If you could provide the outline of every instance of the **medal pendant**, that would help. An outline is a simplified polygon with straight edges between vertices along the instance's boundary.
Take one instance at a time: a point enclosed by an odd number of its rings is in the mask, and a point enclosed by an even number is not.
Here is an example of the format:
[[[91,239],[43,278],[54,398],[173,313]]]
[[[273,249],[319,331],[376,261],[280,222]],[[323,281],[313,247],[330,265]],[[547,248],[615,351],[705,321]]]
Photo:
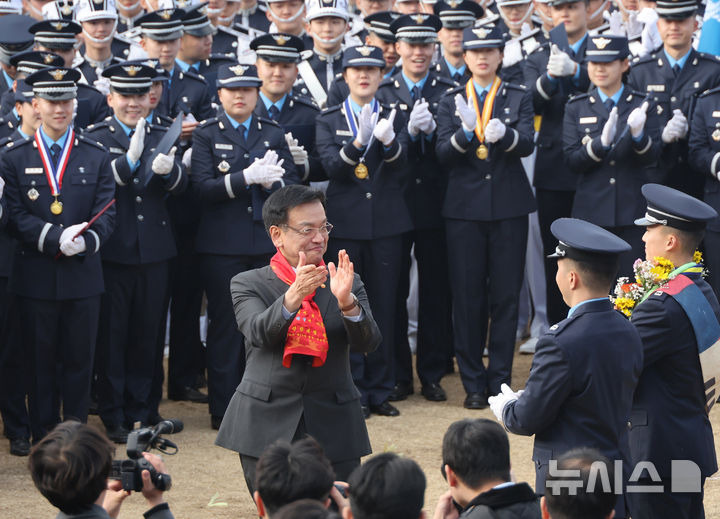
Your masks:
[[[361,162],[356,166],[354,171],[355,175],[358,179],[365,179],[368,177],[369,173],[367,166],[363,163]]]
[[[50,207],[51,213],[55,215],[59,215],[61,214],[63,210],[63,206],[62,202],[61,202],[56,199],[55,201],[51,203]]]
[[[476,153],[476,155],[478,159],[482,160],[486,160],[488,156],[488,147],[483,144],[482,144],[477,148]]]
[[[38,199],[39,195],[39,193],[35,188],[31,188],[28,192],[27,195],[30,200],[34,202],[34,201]]]
[[[711,136],[715,142],[720,141],[720,129],[715,129]]]
[[[230,169],[230,165],[227,161],[223,160],[218,166],[218,170],[223,174],[227,173]]]

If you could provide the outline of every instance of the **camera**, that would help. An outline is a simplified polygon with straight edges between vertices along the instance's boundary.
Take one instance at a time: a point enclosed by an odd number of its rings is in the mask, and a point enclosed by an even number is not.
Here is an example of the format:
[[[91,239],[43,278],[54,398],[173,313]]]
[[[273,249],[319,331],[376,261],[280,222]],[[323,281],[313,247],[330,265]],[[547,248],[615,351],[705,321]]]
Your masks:
[[[176,444],[160,436],[164,433],[173,433],[173,424],[168,421],[164,421],[151,428],[147,427],[132,431],[128,436],[126,452],[129,459],[121,460],[113,460],[109,478],[121,481],[123,489],[129,491],[141,491],[143,487],[142,470],[148,470],[153,484],[158,490],[165,491],[170,489],[172,484],[170,475],[160,473],[143,457],[143,453],[155,449],[165,454],[172,455],[177,454],[178,448]]]

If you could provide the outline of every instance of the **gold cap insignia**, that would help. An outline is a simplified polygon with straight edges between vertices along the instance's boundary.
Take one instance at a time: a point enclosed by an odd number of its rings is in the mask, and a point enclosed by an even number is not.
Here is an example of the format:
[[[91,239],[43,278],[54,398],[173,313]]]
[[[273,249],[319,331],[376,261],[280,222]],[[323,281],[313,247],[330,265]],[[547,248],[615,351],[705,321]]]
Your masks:
[[[54,56],[51,54],[44,54],[43,56],[43,60],[45,64],[51,64],[53,61],[54,60]]]
[[[485,39],[486,38],[488,33],[487,29],[481,28],[477,29],[473,29],[472,31],[477,37],[481,39]]]
[[[57,81],[61,81],[67,73],[69,71],[65,70],[60,69],[52,71],[51,70],[50,74],[53,78],[53,79]]]
[[[242,76],[244,73],[248,68],[247,66],[240,65],[236,65],[228,68],[237,76]]]
[[[202,15],[206,15],[207,13],[207,5],[206,5],[197,9],[197,12]]]
[[[67,27],[68,24],[60,22],[58,22],[52,25],[58,31],[62,30],[63,28]]]
[[[72,14],[72,6],[67,4],[65,4],[62,8],[62,14],[67,16],[71,14]]]
[[[282,46],[283,45],[288,41],[285,37],[281,35],[276,35],[278,36],[274,36],[274,38],[277,44]]]
[[[170,20],[171,16],[172,18],[173,11],[171,10],[163,10],[158,13],[160,17],[166,20]]]
[[[597,38],[593,38],[592,41],[593,43],[598,49],[603,50],[608,44],[612,42],[612,40],[607,38],[601,37]]]
[[[447,2],[450,7],[454,9],[460,3],[456,0],[450,0]]]
[[[425,19],[424,15],[420,14],[419,14],[415,16],[414,19],[416,23],[421,24],[425,21]]]
[[[122,68],[127,72],[130,77],[132,77],[136,76],[138,72],[142,69],[140,66],[130,66],[126,67]]]
[[[358,46],[360,47],[356,47],[356,49],[361,55],[366,57],[370,55],[371,54],[373,49],[371,47],[365,46]]]

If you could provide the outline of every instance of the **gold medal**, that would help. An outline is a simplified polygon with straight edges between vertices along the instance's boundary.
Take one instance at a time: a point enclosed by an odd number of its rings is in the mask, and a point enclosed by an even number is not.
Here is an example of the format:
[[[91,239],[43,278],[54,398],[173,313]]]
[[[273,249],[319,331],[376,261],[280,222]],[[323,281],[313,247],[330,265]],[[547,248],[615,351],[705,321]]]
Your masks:
[[[34,201],[38,199],[39,195],[39,193],[35,188],[31,188],[28,192],[27,195],[30,200],[34,202]]]
[[[230,170],[230,166],[228,162],[224,160],[218,165],[218,170],[222,173],[226,173]]]
[[[482,144],[477,148],[476,152],[476,156],[481,160],[486,160],[488,156],[488,148],[483,144]]]
[[[61,214],[63,210],[63,206],[62,202],[58,201],[56,196],[55,200],[51,203],[50,207],[51,213],[55,215],[59,215]]]
[[[354,171],[355,175],[358,179],[365,179],[368,177],[369,173],[367,166],[363,163],[361,162],[356,166]]]
[[[720,141],[720,129],[716,129],[712,134],[712,137],[714,141]]]

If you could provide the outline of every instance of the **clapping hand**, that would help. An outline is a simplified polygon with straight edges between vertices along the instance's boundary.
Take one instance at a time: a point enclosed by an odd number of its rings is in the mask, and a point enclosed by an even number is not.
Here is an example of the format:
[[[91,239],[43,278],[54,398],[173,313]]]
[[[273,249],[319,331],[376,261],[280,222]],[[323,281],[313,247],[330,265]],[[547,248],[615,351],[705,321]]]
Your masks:
[[[1,199],[3,195],[5,182],[3,178],[1,176],[0,179],[0,199]]]
[[[354,267],[346,251],[343,249],[338,252],[338,261],[337,268],[333,262],[328,263],[328,269],[330,277],[330,290],[337,300],[340,308],[345,308],[351,305],[353,301],[351,293],[354,279]]]
[[[613,107],[605,124],[602,131],[601,136],[601,143],[603,147],[608,148],[613,142],[616,135],[617,129],[618,111],[616,106]]]
[[[673,117],[668,122],[663,130],[661,137],[663,142],[667,144],[674,142],[685,137],[688,130],[688,121],[680,109],[673,109]]]
[[[647,118],[647,111],[649,104],[646,100],[641,106],[634,109],[629,115],[627,121],[627,126],[629,127],[632,137],[637,138],[643,133]]]
[[[485,135],[485,139],[490,143],[495,143],[504,137],[506,131],[506,127],[504,123],[496,118],[492,118],[488,123],[484,131]]]
[[[322,265],[306,264],[306,254],[300,250],[298,263],[296,267],[296,278],[287,291],[284,298],[284,305],[286,309],[292,313],[296,311],[301,305],[304,298],[310,295],[319,287],[326,282],[328,274],[328,269]]]
[[[173,147],[168,154],[159,153],[155,158],[152,163],[151,168],[154,174],[163,176],[169,174],[172,170],[174,166],[174,159],[176,151],[176,146]]]
[[[145,127],[146,119],[143,117],[138,120],[135,128],[135,132],[130,140],[129,147],[127,153],[127,157],[132,163],[136,163],[140,158],[144,149]]]
[[[570,58],[568,54],[559,49],[559,47],[554,43],[551,48],[551,54],[548,61],[547,67],[547,71],[549,75],[556,78],[561,77],[573,76],[577,70],[578,64]]]
[[[396,114],[396,109],[393,108],[389,114],[388,118],[380,120],[375,127],[373,131],[375,138],[382,142],[384,146],[389,147],[395,138],[395,134],[393,125]]]
[[[358,133],[355,141],[362,147],[364,147],[368,145],[372,136],[374,128],[376,126],[379,114],[378,112],[373,112],[371,104],[365,104],[361,110],[358,119]]]
[[[521,393],[516,393],[506,384],[501,384],[501,393],[490,397],[488,399],[491,409],[497,420],[503,423],[503,413],[505,406],[509,403],[516,401],[519,397]]]
[[[477,116],[472,98],[467,102],[459,92],[454,98],[457,111],[462,122],[463,130],[470,132],[474,131],[477,124]]]

